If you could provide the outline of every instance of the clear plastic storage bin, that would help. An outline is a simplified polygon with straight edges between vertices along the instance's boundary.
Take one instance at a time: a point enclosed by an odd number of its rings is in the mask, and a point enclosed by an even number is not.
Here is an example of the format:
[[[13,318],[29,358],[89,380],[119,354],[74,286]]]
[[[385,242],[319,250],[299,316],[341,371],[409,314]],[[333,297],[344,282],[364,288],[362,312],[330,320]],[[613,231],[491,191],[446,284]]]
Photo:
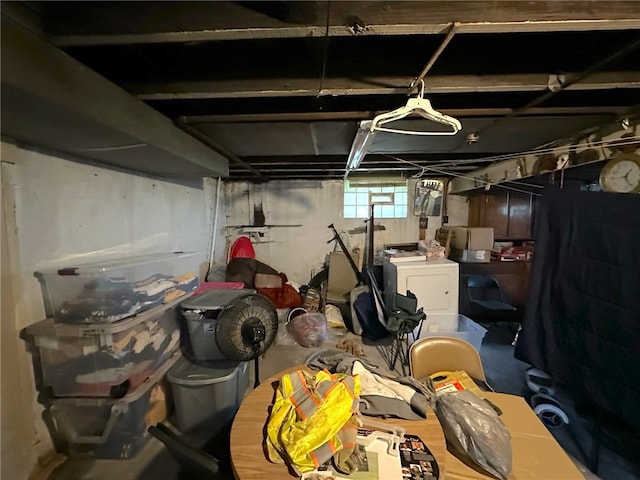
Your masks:
[[[413,333],[415,338],[434,337],[450,337],[459,338],[468,342],[479,352],[482,344],[483,339],[487,331],[484,327],[462,314],[428,314],[421,327],[416,327]]]
[[[51,319],[46,319],[24,329],[23,335],[33,355],[35,375],[38,389],[53,396],[98,397],[121,397],[136,388],[180,347],[179,300],[174,301],[128,319],[112,324],[78,325],[56,323]]]
[[[177,352],[168,360],[148,379],[135,390],[120,399],[60,398],[54,399],[50,398],[40,399],[46,408],[43,414],[55,444],[61,447],[69,457],[85,457],[105,459],[126,459],[134,457],[149,440],[147,428],[165,420],[168,413],[167,386],[163,381],[164,376],[180,357],[181,353]]]
[[[139,256],[35,272],[35,276],[40,279],[47,316],[54,318],[56,322],[69,323],[112,323],[170,301],[196,289],[199,283],[198,274],[200,256],[196,253],[175,252],[167,254],[158,254]]]

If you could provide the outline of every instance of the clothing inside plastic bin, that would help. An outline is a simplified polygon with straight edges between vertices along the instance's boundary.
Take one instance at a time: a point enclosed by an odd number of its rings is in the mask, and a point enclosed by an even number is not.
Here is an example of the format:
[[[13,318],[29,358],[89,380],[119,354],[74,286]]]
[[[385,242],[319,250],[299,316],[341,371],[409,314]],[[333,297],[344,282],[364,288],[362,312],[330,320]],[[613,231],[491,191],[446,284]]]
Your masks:
[[[198,288],[198,276],[192,272],[176,277],[160,274],[156,274],[136,282],[131,282],[115,278],[97,278],[86,283],[84,288],[78,296],[64,303],[58,312],[57,318],[62,322],[77,323],[87,323],[94,322],[109,323],[124,319],[135,314],[172,301]]]
[[[27,341],[33,344],[35,377],[39,382],[37,388],[58,397],[83,396],[119,398],[134,390],[180,347],[180,328],[176,301],[135,317],[112,324],[94,326],[76,325],[55,323],[52,319],[46,319],[25,329]]]
[[[167,359],[178,347],[179,341],[179,330],[168,335],[162,331],[158,335],[158,341],[149,343],[138,354],[133,351],[118,350],[111,353],[107,351],[98,352],[90,356],[79,356],[54,366],[50,365],[45,381],[49,380],[51,376],[56,376],[52,383],[54,394],[61,396],[106,396],[116,398],[122,397],[145,381],[163,361]],[[126,355],[131,361],[123,363],[118,355]]]
[[[69,323],[108,323],[115,322],[174,299],[197,288],[199,265],[202,256],[197,252],[171,252],[105,259],[98,259],[85,263],[64,265],[60,268],[48,268],[33,273],[40,282],[47,316],[55,318],[56,322]]]
[[[168,413],[168,384],[162,379],[180,357],[180,353],[176,353],[161,366],[156,372],[134,391],[120,399],[100,398],[40,398],[46,408],[44,417],[48,424],[52,438],[56,445],[64,445],[65,453],[72,457],[88,457],[106,459],[125,459],[134,457],[146,443],[149,437],[147,431],[148,427],[164,420]]]

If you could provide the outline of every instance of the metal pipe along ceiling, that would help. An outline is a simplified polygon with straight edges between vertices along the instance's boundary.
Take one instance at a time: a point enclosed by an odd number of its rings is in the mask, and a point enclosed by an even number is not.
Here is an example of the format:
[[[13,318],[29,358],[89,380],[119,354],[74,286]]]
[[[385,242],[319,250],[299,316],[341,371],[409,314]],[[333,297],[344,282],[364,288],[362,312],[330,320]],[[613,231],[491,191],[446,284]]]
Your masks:
[[[453,22],[445,38],[438,48],[434,53],[421,72],[411,83],[407,93],[408,96],[413,92],[420,82],[420,81],[424,79],[430,69],[432,68],[436,61],[453,38],[456,33],[459,26],[459,22]]]

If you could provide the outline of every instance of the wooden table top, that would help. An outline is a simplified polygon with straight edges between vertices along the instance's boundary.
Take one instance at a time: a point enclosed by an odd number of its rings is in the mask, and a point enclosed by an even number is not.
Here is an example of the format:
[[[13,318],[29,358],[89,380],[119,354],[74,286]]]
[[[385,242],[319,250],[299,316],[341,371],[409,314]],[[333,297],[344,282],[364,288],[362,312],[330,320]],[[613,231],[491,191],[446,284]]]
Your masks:
[[[239,480],[296,478],[284,464],[275,464],[268,461],[263,446],[267,421],[269,417],[270,411],[280,379],[284,374],[307,367],[299,365],[280,372],[265,380],[244,399],[236,415],[232,426],[230,440],[231,460],[235,478]],[[381,420],[405,428],[406,433],[417,435],[426,443],[438,462],[440,470],[440,478],[444,479],[446,452],[446,447],[444,435],[435,413],[429,412],[426,419],[414,421],[398,419]]]

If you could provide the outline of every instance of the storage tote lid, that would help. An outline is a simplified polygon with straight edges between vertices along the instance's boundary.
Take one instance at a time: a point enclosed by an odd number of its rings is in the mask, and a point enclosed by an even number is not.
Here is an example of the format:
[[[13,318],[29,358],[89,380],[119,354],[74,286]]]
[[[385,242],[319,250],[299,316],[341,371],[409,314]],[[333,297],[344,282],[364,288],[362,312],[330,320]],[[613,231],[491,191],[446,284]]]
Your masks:
[[[131,329],[146,321],[152,320],[156,320],[158,316],[175,307],[182,301],[184,297],[179,298],[119,321],[111,323],[96,323],[78,324],[56,323],[53,318],[47,318],[24,328],[23,331],[26,335],[36,337],[53,337],[57,338],[68,337],[72,337],[76,338],[105,335],[114,335]]]
[[[203,364],[195,364],[189,361],[186,357],[182,357],[168,372],[167,377],[170,383],[190,387],[199,387],[212,384],[225,382],[231,379],[244,365],[241,363],[225,361],[214,361]]]
[[[217,310],[225,307],[238,298],[244,296],[251,294],[256,294],[256,290],[252,289],[213,289],[183,301],[180,306],[184,309],[203,310]]]
[[[172,252],[168,253],[161,253],[122,257],[106,260],[67,266],[53,269],[45,269],[35,272],[36,276],[43,275],[74,276],[79,275],[92,275],[107,272],[116,269],[135,267],[144,265],[189,258],[196,256],[199,252]]]

